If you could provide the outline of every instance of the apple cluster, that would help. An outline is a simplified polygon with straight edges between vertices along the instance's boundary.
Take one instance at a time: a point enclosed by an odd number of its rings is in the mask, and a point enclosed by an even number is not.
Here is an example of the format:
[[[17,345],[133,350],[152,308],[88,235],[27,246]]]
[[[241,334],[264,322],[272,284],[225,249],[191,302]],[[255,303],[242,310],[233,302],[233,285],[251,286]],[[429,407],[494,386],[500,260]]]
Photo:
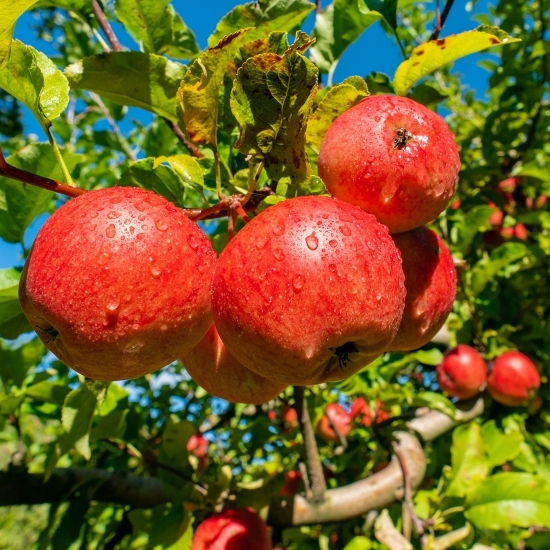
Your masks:
[[[444,323],[456,295],[456,274],[450,252],[436,233],[424,226],[446,207],[454,191],[461,162],[453,135],[440,116],[408,98],[372,95],[337,117],[324,138],[319,157],[319,174],[332,196],[301,196],[281,202],[257,215],[231,240],[218,259],[202,230],[166,199],[139,188],[117,187],[89,192],[65,204],[52,215],[39,232],[23,272],[19,295],[25,314],[44,343],[61,361],[88,377],[101,380],[127,379],[149,373],[181,358],[190,375],[210,393],[234,402],[262,403],[278,395],[287,385],[307,385],[342,379],[361,369],[387,350],[411,350],[426,344]]]
[[[437,379],[442,390],[450,396],[465,399],[473,397],[486,388],[493,399],[499,403],[509,406],[529,406],[536,405],[538,398],[536,394],[541,382],[540,374],[532,361],[524,354],[518,351],[508,351],[501,354],[487,364],[479,352],[469,346],[461,344],[447,352],[442,363],[437,368]]]

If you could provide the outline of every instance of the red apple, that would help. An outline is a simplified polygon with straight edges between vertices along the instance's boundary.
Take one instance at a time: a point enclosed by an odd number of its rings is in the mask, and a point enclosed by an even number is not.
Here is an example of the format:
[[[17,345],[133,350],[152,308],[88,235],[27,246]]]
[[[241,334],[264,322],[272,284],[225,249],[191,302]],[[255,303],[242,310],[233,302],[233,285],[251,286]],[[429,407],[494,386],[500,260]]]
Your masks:
[[[290,429],[298,427],[299,422],[298,421],[298,417],[296,409],[292,407],[288,406],[284,408],[283,417],[283,421],[286,427]]]
[[[541,208],[545,205],[548,199],[549,198],[545,195],[541,195],[536,199],[535,206],[540,209]]]
[[[208,450],[209,442],[201,433],[197,433],[192,435],[189,439],[187,445],[187,451],[193,454],[199,458],[205,456]]]
[[[233,509],[227,509],[208,518],[199,525],[194,534],[190,550],[272,550],[271,538],[267,526],[257,513],[252,508],[237,508]]]
[[[488,221],[489,224],[494,227],[500,227],[502,223],[504,216],[504,214],[502,210],[498,209],[498,208],[494,202],[489,202],[489,206],[495,209],[489,218]]]
[[[274,409],[270,409],[267,413],[268,418],[270,421],[271,422],[275,422],[277,418],[277,414]]]
[[[524,224],[520,223],[518,223],[514,228],[514,233],[516,238],[522,240],[527,240],[528,236],[528,233],[526,228]]]
[[[456,293],[457,276],[451,252],[436,233],[424,226],[408,232],[401,233],[391,236],[401,253],[405,278],[406,295],[405,308],[398,332],[388,350],[412,350],[421,347],[430,341],[443,325],[452,308]]]
[[[446,353],[442,363],[437,368],[437,378],[439,385],[443,391],[452,397],[457,397],[461,399],[467,399],[473,397],[483,389],[487,380],[487,371],[486,364],[482,356],[474,349],[466,345],[460,344]]]
[[[280,496],[289,496],[297,494],[302,477],[301,471],[294,471],[292,470],[288,472],[287,471],[284,485],[281,488],[276,494]]]
[[[461,164],[454,137],[443,119],[436,113],[408,98],[382,95],[375,95],[364,99],[338,117],[326,133],[320,150],[318,162],[319,175],[332,195],[356,205],[376,216],[379,222],[388,226],[391,233],[411,230],[435,219],[446,207],[453,194]]]
[[[289,385],[307,385],[345,378],[367,365],[385,350],[395,335],[402,315],[405,294],[404,279],[399,252],[384,227],[372,216],[354,206],[334,198],[311,196],[303,196],[282,202],[265,210],[245,226],[230,242],[220,257],[212,286],[212,300],[215,323],[221,337],[233,356],[248,368],[267,378]]]
[[[328,442],[333,442],[338,443],[340,440],[332,425],[334,425],[342,437],[346,437],[350,432],[352,425],[351,421],[352,419],[342,406],[336,403],[332,403],[327,406],[323,415],[317,425],[317,432],[321,438]]]
[[[499,182],[498,187],[499,192],[509,194],[514,192],[515,191],[517,182],[515,177],[509,177]]]
[[[488,390],[491,396],[500,403],[510,406],[519,406],[526,405],[536,397],[536,392],[540,386],[541,381],[540,376],[536,367],[528,357],[519,351],[509,351],[502,354],[495,359],[490,373],[487,380]]]
[[[371,427],[373,420],[377,423],[381,423],[390,418],[390,413],[384,409],[384,404],[377,398],[376,405],[376,409],[373,414],[368,404],[364,398],[360,397],[355,399],[351,406],[350,412],[349,414],[351,418],[361,417],[361,424],[367,427]]]
[[[201,341],[193,348],[182,355],[182,361],[186,369],[192,378],[210,394],[228,401],[237,403],[258,404],[264,403],[273,399],[286,388],[286,384],[273,381],[259,375],[245,367],[231,355],[219,336],[214,323]]]
[[[115,187],[90,192],[71,200],[56,211],[46,222],[38,234],[23,272],[20,288],[20,298],[23,311],[45,345],[63,362],[85,376],[100,380],[117,380],[137,377],[154,371],[172,362],[201,339],[211,323],[210,284],[216,258],[210,242],[194,222],[190,221],[180,209],[160,196],[140,188]]]

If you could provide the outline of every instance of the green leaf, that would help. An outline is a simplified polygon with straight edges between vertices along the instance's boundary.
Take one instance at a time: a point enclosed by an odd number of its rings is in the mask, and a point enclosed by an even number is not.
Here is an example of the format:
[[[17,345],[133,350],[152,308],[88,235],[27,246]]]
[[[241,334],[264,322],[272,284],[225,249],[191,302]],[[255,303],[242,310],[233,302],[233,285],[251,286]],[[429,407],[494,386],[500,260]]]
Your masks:
[[[105,416],[116,409],[126,409],[128,405],[128,400],[129,392],[123,387],[116,382],[110,384],[107,390],[107,393],[103,402],[99,404],[98,409],[100,415]]]
[[[51,212],[54,207],[55,194],[50,191],[33,186],[26,186],[17,181],[0,177],[0,237],[10,242],[23,242],[25,230],[38,215]],[[49,144],[45,143],[33,143],[7,158],[8,163],[14,166],[42,176],[59,180],[63,180],[62,171]],[[84,157],[70,153],[65,153],[63,157],[69,170],[74,169]]]
[[[452,241],[454,242],[458,250],[464,254],[479,231],[490,227],[488,221],[495,209],[487,205],[478,205],[473,208],[464,215],[457,214],[461,216],[458,221],[454,224],[451,234]]]
[[[307,0],[259,0],[255,2],[251,2],[244,5],[237,6],[220,20],[214,32],[208,39],[208,45],[213,46],[226,36],[246,27],[256,27],[248,34],[248,41],[266,37],[272,31],[290,32],[301,24],[310,12],[315,9],[315,5]]]
[[[357,536],[352,539],[344,548],[343,550],[371,550],[373,547],[371,540],[369,538],[362,536]]]
[[[184,207],[184,194],[185,188],[183,179],[173,167],[159,164],[155,167],[155,159],[151,158],[146,158],[131,164],[121,176],[118,184],[122,186],[135,186],[154,191],[156,193],[163,196],[168,200],[180,207]]]
[[[70,503],[62,517],[51,539],[52,549],[57,550],[69,550],[74,542],[79,538],[86,522],[85,517],[90,505],[90,496],[88,490],[82,490]]]
[[[6,348],[0,341],[0,377],[4,385],[8,385],[9,381],[18,387],[22,387],[24,381],[27,373],[32,367],[36,367],[41,361],[47,350],[39,339],[35,338],[29,342],[15,349],[11,348]]]
[[[155,159],[153,167],[155,169],[164,162],[168,163],[181,178],[185,186],[196,189],[200,188],[204,188],[204,175],[200,164],[194,157],[184,154],[181,154],[168,157],[163,156]]]
[[[440,411],[452,418],[455,418],[456,412],[456,408],[452,402],[445,396],[439,393],[425,391],[418,394],[413,398],[412,406],[426,406],[431,409]]]
[[[4,397],[0,398],[0,415],[9,415],[13,413],[20,406],[24,399],[24,395],[20,394],[11,394]]]
[[[17,19],[31,6],[38,0],[13,0],[8,2],[4,2],[0,7],[0,70],[7,64],[9,57],[12,44],[12,37]]]
[[[346,49],[359,38],[362,33],[371,25],[380,19],[380,14],[372,11],[365,13],[359,9],[358,1],[336,0],[316,16],[313,37],[317,40],[311,49],[311,58],[322,73],[329,73],[328,85],[332,84],[332,76],[339,60]]]
[[[64,9],[68,11],[73,11],[82,15],[86,15],[92,13],[92,2],[89,0],[39,0],[37,7],[41,8],[56,7]]]
[[[0,72],[0,87],[20,101],[28,107],[44,128],[51,125],[50,121],[56,118],[65,110],[69,100],[69,86],[66,78],[48,57],[33,48],[15,40],[12,44],[12,51],[8,62]]]
[[[23,315],[19,302],[18,293],[20,274],[16,269],[0,269],[0,336],[14,338],[19,334],[7,336],[4,332],[10,333],[9,326]]]
[[[329,195],[329,194],[322,180],[318,176],[310,175],[309,178],[304,181],[292,182],[291,178],[285,177],[281,178],[278,182],[276,190],[276,195],[286,198],[291,198],[299,196],[312,195]]]
[[[496,46],[520,41],[520,39],[514,38],[498,28],[484,25],[476,29],[437,40],[433,40],[416,47],[409,58],[400,64],[396,71],[394,78],[394,87],[397,95],[406,95],[408,90],[421,78],[451,62],[468,55]]]
[[[341,83],[331,88],[320,103],[315,111],[308,121],[306,133],[306,139],[308,146],[312,150],[315,155],[319,154],[321,144],[327,131],[334,121],[338,116],[369,95],[368,88],[365,81],[359,77],[350,77]]]
[[[311,111],[318,81],[318,70],[310,61],[303,56],[302,51],[310,45],[304,33],[298,33],[295,43],[282,56],[272,53],[261,54],[246,61],[239,70],[231,95],[231,109],[240,127],[240,135],[235,147],[245,155],[251,155],[263,158],[268,176],[276,180],[285,177],[290,177],[294,183],[307,179],[311,173],[311,168],[305,152],[305,141],[306,123]]]
[[[501,530],[507,531],[514,527],[522,527],[526,528],[535,525],[550,528],[550,482],[541,476],[524,473],[509,472],[511,473],[498,473],[482,482],[480,486],[467,497],[465,517],[479,529]]]
[[[187,59],[196,55],[199,50],[193,35],[167,0],[116,0],[115,7],[116,14],[134,40],[142,45],[144,52],[158,54],[166,54],[179,59]]]
[[[70,392],[65,399],[62,410],[62,424],[65,433],[59,439],[60,454],[63,455],[73,447],[88,461],[92,455],[89,446],[89,435],[94,415],[97,402],[96,398],[92,392],[83,385],[77,389]]]
[[[359,8],[362,13],[369,13],[368,10],[378,12],[388,23],[395,30],[397,26],[397,20],[396,15],[398,0],[359,0]]]
[[[483,258],[473,266],[468,275],[469,275],[472,292],[477,295],[484,289],[486,285],[503,271],[507,267],[511,264],[529,256],[529,250],[527,246],[521,243],[506,243],[494,249],[488,258]]]
[[[189,467],[188,459],[187,444],[190,437],[195,433],[196,429],[191,422],[184,420],[180,420],[172,414],[169,418],[162,437],[161,454],[162,460],[175,467],[185,468]]]
[[[450,496],[462,497],[472,492],[489,473],[489,465],[486,454],[480,426],[477,423],[474,422],[458,427],[453,431],[452,462],[453,476],[447,489],[445,495]]]
[[[128,410],[115,410],[101,417],[97,425],[90,431],[90,440],[95,441],[101,439],[106,439],[110,438],[117,439],[123,439],[127,428],[126,417],[128,413]]]
[[[85,58],[65,68],[65,74],[72,89],[81,89],[91,91],[118,104],[139,107],[174,121],[177,121],[176,108],[176,94],[180,83],[186,73],[187,67],[179,63],[171,61],[162,56],[138,52],[111,52]]]
[[[52,403],[59,406],[61,408],[67,396],[71,390],[66,385],[45,380],[27,387],[24,391],[25,396],[29,397],[37,401]]]
[[[516,458],[520,452],[522,444],[524,440],[523,434],[519,430],[513,431],[508,430],[504,433],[497,428],[495,420],[490,420],[482,426],[482,435],[485,442],[490,468],[501,465]]]
[[[183,122],[191,140],[197,143],[213,144],[217,143],[216,135],[219,105],[219,96],[228,63],[232,60],[239,48],[249,39],[248,34],[251,29],[242,29],[222,39],[215,45],[209,48],[189,66],[188,70],[182,81],[177,94],[178,103],[182,113]]]

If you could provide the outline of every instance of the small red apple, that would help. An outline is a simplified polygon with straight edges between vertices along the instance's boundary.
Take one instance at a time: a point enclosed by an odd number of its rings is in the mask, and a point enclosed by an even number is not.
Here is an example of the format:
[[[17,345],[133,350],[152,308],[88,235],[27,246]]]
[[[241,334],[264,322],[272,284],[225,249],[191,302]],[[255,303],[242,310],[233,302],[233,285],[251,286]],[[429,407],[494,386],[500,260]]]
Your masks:
[[[500,234],[505,238],[512,238],[515,236],[515,232],[514,227],[507,227],[500,229]]]
[[[205,471],[208,466],[209,461],[207,454],[209,443],[207,439],[201,434],[197,433],[192,435],[188,441],[187,446],[187,451],[196,457],[197,461],[196,470],[199,474]]]
[[[446,353],[442,363],[437,368],[437,377],[438,383],[442,390],[450,396],[462,399],[467,399],[473,397],[483,389],[487,380],[487,369],[486,364],[482,356],[474,349],[466,345],[460,344]]]
[[[328,442],[339,442],[340,440],[333,427],[334,426],[342,437],[346,437],[349,433],[352,427],[351,421],[352,419],[342,406],[336,403],[331,403],[326,407],[323,415],[317,425],[317,432],[321,438]]]
[[[302,477],[301,471],[290,470],[292,471],[287,472],[284,485],[281,488],[276,494],[280,496],[286,496],[297,495],[298,491]]]
[[[541,195],[536,199],[535,206],[540,209],[541,208],[545,205],[548,199],[549,198],[545,195]]]
[[[271,422],[275,422],[277,418],[277,414],[274,409],[270,409],[267,413],[268,418],[270,421]]]
[[[495,209],[488,219],[488,222],[491,226],[496,227],[500,227],[502,223],[504,216],[504,214],[502,210],[498,209],[498,208],[494,202],[490,202],[487,204],[491,207]]]
[[[273,399],[286,388],[286,384],[273,381],[259,375],[245,367],[232,356],[220,338],[213,322],[207,333],[197,345],[182,356],[182,361],[187,371],[194,380],[210,394],[231,402],[251,404],[261,404]]]
[[[260,375],[287,385],[308,385],[346,378],[369,363],[388,347],[398,328],[404,306],[405,290],[399,252],[384,227],[372,216],[354,206],[334,198],[311,196],[303,196],[282,202],[269,208],[250,221],[230,242],[219,258],[212,286],[212,304],[216,326],[223,341],[233,356],[245,366]]]
[[[536,392],[540,386],[541,381],[539,373],[536,367],[528,357],[519,351],[509,351],[502,354],[495,359],[490,373],[487,380],[488,390],[491,396],[497,401],[502,404],[510,406],[519,406],[526,405],[536,397]]]
[[[420,104],[408,98],[383,95],[374,95],[364,99],[340,115],[331,126],[325,136],[319,154],[318,163],[319,175],[332,195],[355,205],[376,216],[379,222],[388,226],[391,234],[410,230],[434,220],[446,207],[453,194],[461,165],[458,150],[454,137],[442,117]]]
[[[236,508],[234,509],[227,509],[208,518],[199,525],[194,534],[190,550],[272,550],[271,538],[267,526],[255,510],[248,508]]]
[[[520,223],[518,223],[514,228],[514,233],[516,238],[522,240],[527,240],[528,236],[528,232],[524,224]]]
[[[210,285],[216,256],[209,241],[196,224],[188,219],[182,211],[162,197],[139,188],[114,187],[89,192],[67,202],[48,219],[38,234],[22,274],[20,296],[23,311],[45,345],[63,362],[85,376],[99,380],[116,380],[134,378],[154,371],[172,362],[202,339],[211,322]]]
[[[499,192],[504,193],[512,193],[515,191],[516,187],[517,181],[515,177],[509,177],[499,182],[498,187]]]
[[[283,413],[283,421],[287,429],[292,429],[298,427],[299,422],[298,421],[298,415],[296,409],[290,406],[286,406]]]
[[[410,231],[391,236],[401,253],[407,293],[404,312],[398,331],[388,350],[413,350],[421,347],[430,341],[443,325],[452,308],[456,293],[457,276],[451,252],[435,232],[425,227],[421,227]]]
[[[390,413],[384,409],[384,403],[377,399],[376,404],[376,409],[373,414],[368,404],[364,398],[359,397],[352,403],[349,415],[352,418],[359,416],[361,417],[361,422],[364,426],[369,427],[372,425],[373,421],[380,423],[390,418]]]

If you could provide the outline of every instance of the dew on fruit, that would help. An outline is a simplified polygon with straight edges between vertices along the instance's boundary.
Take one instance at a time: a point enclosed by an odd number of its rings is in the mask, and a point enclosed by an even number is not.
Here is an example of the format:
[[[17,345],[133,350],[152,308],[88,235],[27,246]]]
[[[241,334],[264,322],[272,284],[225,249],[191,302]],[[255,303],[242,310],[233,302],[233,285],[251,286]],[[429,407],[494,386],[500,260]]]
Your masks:
[[[97,263],[100,265],[106,265],[109,261],[111,257],[111,256],[108,252],[104,251],[98,256]]]
[[[115,224],[109,224],[109,225],[106,229],[105,233],[108,238],[113,238],[116,234],[116,229],[114,225]]]
[[[97,227],[97,225],[96,224],[92,224],[90,227],[90,231],[94,231]]]
[[[327,219],[329,218],[329,215],[325,213],[325,214],[322,215],[322,218],[326,220]]]
[[[273,250],[273,254],[276,259],[280,261],[282,261],[283,260],[285,256],[283,251],[279,248],[274,248]]]
[[[168,225],[166,221],[164,220],[156,220],[155,223],[156,228],[160,231],[165,231],[168,229]]]
[[[111,312],[113,312],[117,310],[120,304],[120,302],[119,298],[113,298],[109,300],[108,300],[106,304],[106,309]]]
[[[376,300],[379,301],[381,300],[382,296],[379,292],[376,296]]]
[[[329,270],[332,272],[336,272],[336,268],[335,264],[332,263],[328,265]]]
[[[139,211],[143,211],[145,210],[145,206],[143,202],[136,202],[138,203],[134,203],[134,207]]]
[[[150,270],[152,275],[155,277],[157,277],[161,274],[161,270],[158,266],[154,265],[156,266],[152,266]]]
[[[140,341],[136,341],[126,345],[124,349],[124,353],[129,354],[134,354],[139,352],[140,350],[144,345],[144,343]],[[139,324],[138,327],[139,329]]]
[[[296,292],[300,292],[304,286],[305,282],[304,278],[302,275],[298,274],[296,275],[295,275],[292,281],[292,283],[293,287]]]
[[[255,243],[256,248],[259,250],[263,249],[266,245],[269,239],[267,236],[261,236],[259,237],[258,237]]]
[[[345,236],[351,236],[352,232],[350,228],[347,226],[339,226],[339,231]]]
[[[204,271],[204,266],[203,268],[202,264],[197,264],[197,269],[201,275]]]
[[[163,331],[169,330],[167,329],[169,328],[167,324],[162,324],[160,328]]]
[[[115,219],[121,216],[121,213],[116,211],[109,211],[107,215],[108,218],[111,219]]]
[[[280,236],[284,234],[286,228],[284,223],[282,220],[277,222],[277,223],[273,228],[273,234],[277,236]]]
[[[127,225],[131,224],[131,219],[125,219],[124,222],[125,225]]]
[[[135,229],[132,225],[129,229],[131,235],[133,235],[135,231]]]
[[[367,244],[368,248],[373,251],[376,250],[376,246],[375,245],[372,241],[368,241]]]
[[[147,217],[145,214],[141,214],[138,216],[138,220],[140,221],[144,221]]]
[[[316,238],[315,233],[314,231],[311,235],[307,236],[305,240],[307,245],[310,250],[316,250],[318,247],[319,242],[317,236]]]
[[[142,240],[145,238],[145,234],[144,233],[140,233],[137,235],[137,239]]]
[[[195,236],[191,234],[190,233],[187,237],[187,240],[189,245],[193,250],[197,251],[199,247],[199,244]]]

